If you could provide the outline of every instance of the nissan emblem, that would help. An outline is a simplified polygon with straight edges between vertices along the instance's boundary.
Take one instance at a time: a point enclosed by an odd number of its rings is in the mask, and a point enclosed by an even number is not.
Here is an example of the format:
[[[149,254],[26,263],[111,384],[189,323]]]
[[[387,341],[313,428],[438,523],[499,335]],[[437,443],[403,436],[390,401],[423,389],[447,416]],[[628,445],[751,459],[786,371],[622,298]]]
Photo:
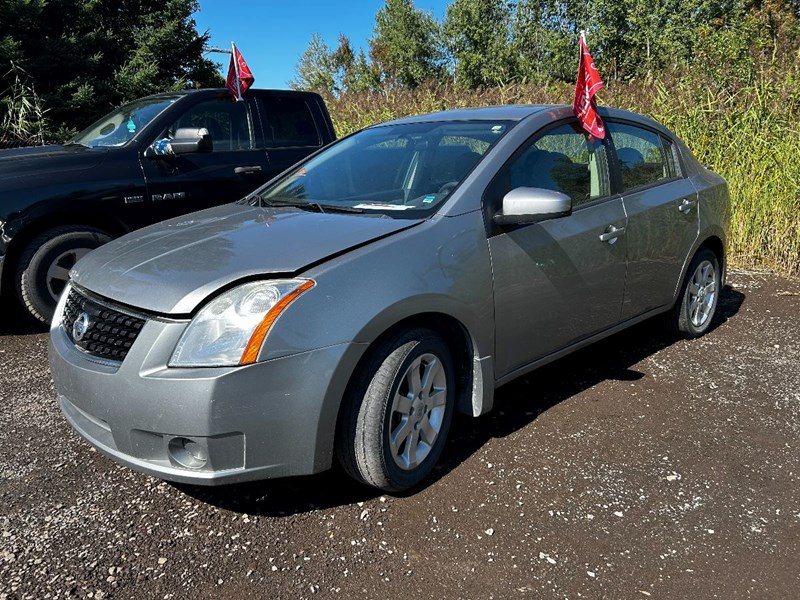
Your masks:
[[[84,311],[78,317],[73,324],[72,330],[72,334],[74,342],[80,342],[86,334],[90,326],[90,318],[88,313]]]

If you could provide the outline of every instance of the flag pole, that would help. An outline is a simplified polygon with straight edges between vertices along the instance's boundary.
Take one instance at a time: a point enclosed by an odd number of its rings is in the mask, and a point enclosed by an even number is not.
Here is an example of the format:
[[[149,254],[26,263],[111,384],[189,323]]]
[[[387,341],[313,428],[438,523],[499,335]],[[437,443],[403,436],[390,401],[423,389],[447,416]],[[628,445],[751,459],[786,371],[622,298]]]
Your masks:
[[[240,75],[239,68],[238,59],[236,54],[236,50],[234,42],[232,40],[231,45],[231,53],[234,66],[235,74],[235,80],[237,96],[237,100],[242,100],[241,91]]]

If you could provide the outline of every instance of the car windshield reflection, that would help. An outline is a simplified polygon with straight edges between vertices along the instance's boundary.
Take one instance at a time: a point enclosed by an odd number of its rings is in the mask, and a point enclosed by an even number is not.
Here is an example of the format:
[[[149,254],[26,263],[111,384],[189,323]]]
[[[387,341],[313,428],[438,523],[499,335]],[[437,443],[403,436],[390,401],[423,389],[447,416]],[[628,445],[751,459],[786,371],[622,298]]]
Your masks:
[[[341,141],[260,192],[263,204],[311,203],[323,206],[347,207],[361,211],[372,211],[398,214],[432,210],[441,204],[469,173],[486,153],[513,125],[504,121],[471,121],[463,122],[400,124],[367,129]]]
[[[67,145],[81,145],[89,147],[111,147],[122,146],[128,142],[143,128],[164,110],[177,100],[179,96],[164,97],[158,97],[141,99],[118,108],[97,121],[70,140]]]

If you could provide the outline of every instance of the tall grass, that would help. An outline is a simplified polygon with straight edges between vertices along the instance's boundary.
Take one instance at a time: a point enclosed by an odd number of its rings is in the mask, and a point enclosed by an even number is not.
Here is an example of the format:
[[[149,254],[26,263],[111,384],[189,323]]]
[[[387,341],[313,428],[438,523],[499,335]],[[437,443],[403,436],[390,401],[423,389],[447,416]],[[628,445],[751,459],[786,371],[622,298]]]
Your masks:
[[[11,86],[0,95],[0,146],[14,146],[22,144],[44,144],[44,129],[46,125],[46,119],[45,115],[48,111],[44,106],[40,97],[36,94],[30,77],[27,72],[12,61],[10,70],[3,78],[12,78]]]
[[[696,73],[673,73],[660,80],[624,83],[612,82],[600,94],[602,103],[649,115],[675,132],[692,150],[700,161],[725,177],[729,184],[732,203],[732,217],[729,249],[732,260],[742,266],[759,266],[797,275],[800,271],[800,132],[797,119],[800,110],[800,87],[792,73],[779,78],[768,72],[748,81],[719,85],[705,80]],[[372,124],[400,117],[454,108],[523,103],[571,103],[574,87],[568,84],[556,84],[549,87],[514,85],[471,91],[462,90],[448,85],[423,86],[414,90],[403,89],[378,92],[345,93],[340,97],[327,99],[338,134],[343,135]]]

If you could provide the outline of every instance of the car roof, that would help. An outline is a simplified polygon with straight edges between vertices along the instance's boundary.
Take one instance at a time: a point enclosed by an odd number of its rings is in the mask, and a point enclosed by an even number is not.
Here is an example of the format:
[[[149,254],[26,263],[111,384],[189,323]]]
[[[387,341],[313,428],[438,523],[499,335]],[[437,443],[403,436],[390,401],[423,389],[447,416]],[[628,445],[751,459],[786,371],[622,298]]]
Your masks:
[[[540,115],[545,112],[549,114],[549,119],[555,121],[573,116],[572,105],[545,104],[547,105],[509,105],[455,109],[414,116],[394,120],[374,125],[379,126],[415,123],[488,120],[521,121],[535,115]],[[654,128],[670,136],[675,136],[659,123],[646,116],[626,110],[604,106],[599,106],[598,111],[602,118],[609,117],[631,121]]]
[[[224,88],[197,88],[185,89],[149,95],[143,98],[173,97],[177,96],[198,95],[207,95],[211,96],[220,95],[227,95],[231,93],[228,89]],[[246,95],[250,92],[265,92],[298,95],[319,95],[314,92],[296,90],[278,89],[270,89],[252,88],[243,94]]]
[[[518,121],[543,110],[555,108],[555,105],[503,105],[484,107],[455,109],[408,117],[390,121],[382,124],[387,125],[441,121],[486,120],[509,120]]]

